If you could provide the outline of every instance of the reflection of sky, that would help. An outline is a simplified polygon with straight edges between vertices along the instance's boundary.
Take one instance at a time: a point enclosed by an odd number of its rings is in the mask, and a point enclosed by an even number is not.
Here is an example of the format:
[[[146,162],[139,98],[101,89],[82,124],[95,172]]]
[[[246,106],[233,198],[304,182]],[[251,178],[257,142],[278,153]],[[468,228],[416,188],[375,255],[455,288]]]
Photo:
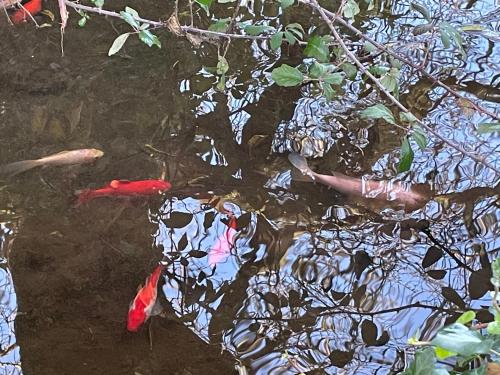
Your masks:
[[[7,258],[15,230],[9,227],[11,223],[0,223],[0,247],[2,256],[2,264],[0,270],[0,364],[0,368],[3,374],[22,374],[20,352],[20,347],[16,344],[15,327],[15,320],[17,313],[17,300],[11,273],[7,265]]]
[[[312,229],[296,234],[282,253],[276,250],[279,243],[286,243],[286,228],[270,221],[267,229],[262,216],[252,212],[252,220],[237,236],[236,246],[228,257],[214,268],[208,264],[208,256],[193,256],[188,253],[194,250],[208,253],[227,228],[220,220],[228,217],[212,209],[203,209],[198,201],[191,198],[167,201],[161,211],[162,219],[168,219],[171,211],[193,213],[191,221],[181,228],[169,228],[161,220],[155,242],[164,246],[166,257],[171,258],[164,294],[180,316],[188,317],[194,331],[206,341],[215,341],[222,334],[223,346],[233,354],[243,366],[257,374],[293,374],[319,369],[329,374],[338,373],[328,357],[333,350],[351,351],[354,359],[345,366],[346,372],[359,374],[386,373],[402,354],[408,338],[420,329],[424,339],[429,339],[442,324],[446,315],[441,309],[457,310],[456,306],[442,296],[442,287],[451,287],[471,306],[478,308],[490,303],[487,295],[478,300],[470,300],[467,289],[468,273],[446,255],[426,270],[421,266],[422,258],[433,243],[428,237],[414,228],[404,229],[402,224],[409,219],[431,221],[431,234],[475,271],[481,267],[473,249],[480,245],[493,259],[500,245],[498,237],[500,213],[493,198],[477,196],[465,202],[474,206],[472,229],[465,223],[468,219],[464,202],[431,201],[421,210],[408,214],[391,212],[382,219],[372,220],[363,217],[360,224],[345,225],[359,215],[348,203],[327,207],[320,224],[318,217],[312,217]],[[358,149],[370,148],[369,136],[378,130],[350,115],[353,109],[373,104],[373,97],[357,98],[363,86],[358,82],[351,85],[344,96],[328,104],[305,87],[295,105],[293,116],[277,124],[273,141],[273,152],[294,150],[297,142],[308,156],[324,156],[340,138]],[[452,149],[431,138],[427,149],[420,151],[414,143],[415,157],[412,172],[397,177],[409,182],[430,182],[438,194],[464,192],[476,187],[494,185],[499,182],[495,175]],[[416,108],[426,112],[425,121],[446,138],[465,145],[468,150],[485,154],[490,162],[499,166],[498,149],[500,145],[498,135],[477,135],[477,124],[489,120],[476,113],[471,114],[453,97],[445,97],[442,88],[424,87],[424,106],[439,101],[435,108]],[[499,49],[483,37],[467,35],[465,39],[471,64],[465,68],[456,52],[442,47],[438,38],[435,51],[430,56],[429,71],[436,74],[437,63],[446,62],[457,68],[451,75],[458,80],[458,90],[471,80],[490,86],[500,68]],[[229,78],[225,95],[234,141],[241,145],[243,129],[251,118],[246,106],[258,102],[269,85],[269,72],[276,62],[265,53],[265,43],[251,43],[253,58],[260,60],[257,70],[245,74],[253,79],[242,83]],[[397,21],[370,20],[364,25],[382,42],[385,34],[392,40],[401,40],[392,47],[409,57],[422,56],[420,48],[429,35],[414,36],[411,32],[412,26],[426,22],[402,2],[390,2],[393,14],[403,15]],[[281,190],[268,193],[271,205],[282,206],[302,197],[291,187],[289,171],[282,171],[269,178],[264,188]],[[377,156],[366,172],[391,178],[396,177],[399,152],[393,148]],[[377,328],[377,338],[386,330],[390,339],[388,345],[366,346],[359,323],[366,320],[372,321]],[[459,11],[450,22],[467,22],[494,9],[493,2],[476,2],[473,10]],[[197,112],[200,116],[216,110],[215,90],[211,88],[201,95]],[[401,81],[401,95],[411,92],[422,80],[409,69],[403,69]],[[226,295],[231,295],[234,287],[245,285],[234,307],[236,311],[220,312]],[[354,270],[357,266],[355,253],[366,252],[374,262],[357,277]],[[209,162],[217,150],[214,139],[204,138],[212,151],[203,159],[211,164],[223,167],[224,163]],[[498,112],[498,105],[461,91],[466,96],[485,107]],[[229,322],[220,332],[211,332],[211,325],[220,324],[222,313]],[[434,279],[428,274],[428,270],[446,270],[443,280]],[[445,9],[440,2],[427,1],[437,16]],[[436,308],[405,308],[417,302]],[[360,128],[350,131],[350,121],[361,122]],[[176,252],[184,237],[188,240],[185,248]],[[189,84],[184,82],[180,89],[189,91]],[[350,300],[338,299],[343,294]],[[451,12],[441,14],[450,18]]]

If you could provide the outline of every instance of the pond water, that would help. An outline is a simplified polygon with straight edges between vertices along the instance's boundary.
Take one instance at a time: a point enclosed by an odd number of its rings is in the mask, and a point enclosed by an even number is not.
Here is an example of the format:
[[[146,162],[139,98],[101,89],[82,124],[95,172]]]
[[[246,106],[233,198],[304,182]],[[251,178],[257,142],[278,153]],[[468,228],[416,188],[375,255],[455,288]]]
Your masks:
[[[498,181],[496,174],[431,137],[427,149],[416,152],[411,172],[397,175],[399,149],[404,132],[383,122],[361,120],[358,111],[380,99],[359,79],[343,88],[342,95],[328,103],[309,87],[282,88],[272,84],[270,70],[284,62],[294,66],[302,60],[292,47],[275,54],[264,41],[232,41],[228,55],[230,69],[224,91],[216,90],[217,78],[209,72],[217,62],[217,45],[206,43],[196,48],[183,38],[160,31],[162,49],[150,49],[131,37],[121,52],[110,58],[106,54],[116,33],[128,30],[118,19],[92,16],[85,28],[78,28],[76,14],[72,12],[61,57],[59,27],[11,26],[0,16],[0,164],[45,156],[64,150],[94,147],[104,151],[104,156],[93,164],[37,169],[0,181],[1,268],[0,273],[0,366],[2,374],[389,374],[404,370],[414,350],[406,342],[419,331],[421,339],[430,339],[436,330],[468,309],[475,309],[481,322],[491,321],[489,289],[490,265],[500,249]],[[478,135],[476,125],[489,119],[405,67],[399,82],[401,101],[432,124],[440,134],[486,156],[498,168],[498,133]],[[437,44],[428,57],[427,69],[480,105],[499,113],[500,87],[499,19],[482,23],[493,31],[489,39],[477,34],[464,35],[468,57],[465,65],[458,53]],[[396,205],[348,197],[319,184],[298,181],[286,155],[299,149],[310,158],[313,169],[328,174],[336,170],[352,176],[428,184],[434,192],[424,207],[409,212]],[[373,9],[356,18],[355,25],[411,58],[421,59],[428,35],[413,35],[412,28],[425,21],[403,1],[375,1]],[[173,190],[148,200],[96,199],[76,208],[74,194],[77,190],[102,187],[114,179],[137,180],[163,178],[173,183]],[[137,333],[126,332],[127,311],[137,289],[160,262],[164,265],[158,293],[164,312],[151,318]],[[496,9],[494,2],[426,2],[436,15],[452,22],[471,23]],[[254,17],[275,27],[280,20],[279,8],[270,2],[250,1],[241,10],[242,20]],[[167,3],[113,2],[113,10],[132,5],[146,18],[168,17],[172,10]],[[286,11],[286,21],[309,23],[310,12],[301,6]],[[360,49],[359,41],[353,37],[352,49]],[[40,23],[51,21],[40,15]],[[55,13],[54,4],[45,5]]]

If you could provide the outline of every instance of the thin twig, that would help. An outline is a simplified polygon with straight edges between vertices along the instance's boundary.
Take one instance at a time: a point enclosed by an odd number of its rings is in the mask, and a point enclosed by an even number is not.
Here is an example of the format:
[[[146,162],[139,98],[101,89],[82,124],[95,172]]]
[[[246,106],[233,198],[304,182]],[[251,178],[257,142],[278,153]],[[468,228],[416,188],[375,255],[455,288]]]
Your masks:
[[[371,74],[368,70],[347,47],[338,33],[333,24],[332,19],[328,17],[324,9],[320,6],[316,0],[300,0],[304,3],[309,5],[318,12],[329,27],[334,37],[353,63],[359,67],[359,69],[371,79],[379,89],[382,92],[386,95],[389,100],[401,110],[406,113],[412,113],[388,91],[376,77]],[[463,154],[489,168],[500,175],[500,169],[490,163],[483,157],[468,151],[461,145],[443,136],[419,119],[414,116],[418,124],[443,142]],[[335,21],[338,17],[334,17]]]
[[[207,30],[189,26],[180,26],[181,30],[186,33],[201,34],[209,37],[220,38],[245,39],[250,40],[267,40],[271,38],[271,36],[257,36],[237,34],[218,32]],[[107,10],[100,8],[83,5],[69,0],[64,0],[65,4],[71,8],[83,10],[92,13],[118,18],[122,18],[120,14],[116,12]],[[166,28],[167,24],[164,22],[150,20],[139,17],[131,16],[139,22],[148,24],[156,28]]]
[[[473,106],[476,110],[485,114],[495,119],[500,120],[500,115],[492,112],[482,107],[476,103],[462,95],[443,82],[426,71],[420,66],[403,56],[389,49],[365,34],[345,20],[339,15],[321,7],[313,0],[298,0],[302,3],[311,6],[316,9],[321,8],[326,15],[351,31],[362,39],[372,44],[379,49],[410,66],[420,72],[434,83],[442,87],[455,97],[465,100]]]

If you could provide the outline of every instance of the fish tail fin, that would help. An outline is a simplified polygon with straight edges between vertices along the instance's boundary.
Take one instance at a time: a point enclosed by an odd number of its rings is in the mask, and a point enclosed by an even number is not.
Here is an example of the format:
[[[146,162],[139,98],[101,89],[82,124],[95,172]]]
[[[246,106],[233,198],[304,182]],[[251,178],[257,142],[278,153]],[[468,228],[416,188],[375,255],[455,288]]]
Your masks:
[[[25,161],[20,161],[11,163],[0,167],[0,175],[7,175],[10,177],[23,173],[27,171],[40,165],[39,160],[23,160]]]
[[[77,207],[86,203],[92,199],[93,199],[93,197],[92,190],[88,189],[83,189],[85,190],[80,190],[76,192],[76,195],[78,195],[77,201],[76,202],[75,207]]]
[[[297,169],[301,172],[301,175],[292,171],[292,179],[299,181],[307,181],[309,182],[314,181],[314,173],[308,165],[307,161],[304,156],[297,153],[289,153],[288,158],[289,162]]]

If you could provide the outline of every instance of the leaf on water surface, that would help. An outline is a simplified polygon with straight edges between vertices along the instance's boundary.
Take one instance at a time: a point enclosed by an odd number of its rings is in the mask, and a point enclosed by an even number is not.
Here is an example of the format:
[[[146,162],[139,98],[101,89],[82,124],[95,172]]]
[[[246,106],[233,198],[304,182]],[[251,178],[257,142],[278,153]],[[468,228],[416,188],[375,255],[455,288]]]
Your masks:
[[[392,124],[396,124],[395,118],[390,110],[383,104],[379,103],[379,104],[374,105],[363,110],[360,113],[361,118],[372,119],[383,119],[388,122]]]
[[[400,161],[398,167],[398,171],[400,172],[404,172],[409,170],[411,166],[414,156],[414,154],[407,137],[406,136],[403,140],[401,148],[401,154]]]
[[[309,57],[314,57],[320,62],[329,62],[329,49],[323,38],[316,35],[310,38],[304,51],[304,54]]]
[[[376,325],[373,321],[366,319],[362,321],[361,326],[361,333],[363,341],[365,342],[367,346],[373,346],[377,344],[378,330],[377,326]]]
[[[342,368],[348,364],[353,358],[354,354],[354,350],[348,351],[339,350],[335,349],[337,350],[332,350],[329,355],[330,360],[333,365],[339,368]]]
[[[481,123],[478,125],[478,129],[477,131],[481,134],[496,132],[500,131],[500,122],[488,123],[484,122],[486,123]]]
[[[411,2],[410,7],[412,9],[418,12],[424,16],[430,23],[431,19],[430,13],[427,7],[416,2]]]
[[[471,298],[474,299],[478,299],[485,295],[489,290],[493,290],[493,286],[490,280],[492,276],[492,270],[489,268],[482,268],[482,269],[472,272],[469,277],[468,291]]]
[[[466,305],[462,298],[453,288],[449,287],[442,287],[441,292],[444,298],[451,302],[457,306],[462,309],[466,309]]]
[[[381,335],[378,339],[376,345],[377,346],[382,346],[386,345],[389,341],[390,340],[390,336],[388,332],[384,330]]]
[[[458,323],[454,323],[439,330],[435,338],[431,341],[432,345],[437,346],[449,351],[455,352],[463,356],[468,356],[478,354],[488,354],[493,345],[494,341],[483,336],[477,331],[472,331],[462,324]]]
[[[447,271],[445,270],[430,270],[425,273],[428,275],[432,278],[436,280],[442,280],[446,275]]]
[[[170,216],[166,219],[162,219],[163,222],[167,227],[172,228],[182,228],[189,224],[191,221],[193,217],[193,215],[189,213],[175,211],[170,214]]]
[[[108,56],[111,56],[117,53],[123,46],[130,35],[130,33],[126,33],[122,34],[115,39],[108,52]]]
[[[182,251],[187,247],[188,243],[187,233],[184,233],[182,237],[180,239],[177,244],[177,249],[178,251]]]
[[[441,259],[443,255],[443,251],[439,248],[435,246],[430,246],[425,255],[422,261],[422,266],[423,268],[427,268],[431,266]]]

